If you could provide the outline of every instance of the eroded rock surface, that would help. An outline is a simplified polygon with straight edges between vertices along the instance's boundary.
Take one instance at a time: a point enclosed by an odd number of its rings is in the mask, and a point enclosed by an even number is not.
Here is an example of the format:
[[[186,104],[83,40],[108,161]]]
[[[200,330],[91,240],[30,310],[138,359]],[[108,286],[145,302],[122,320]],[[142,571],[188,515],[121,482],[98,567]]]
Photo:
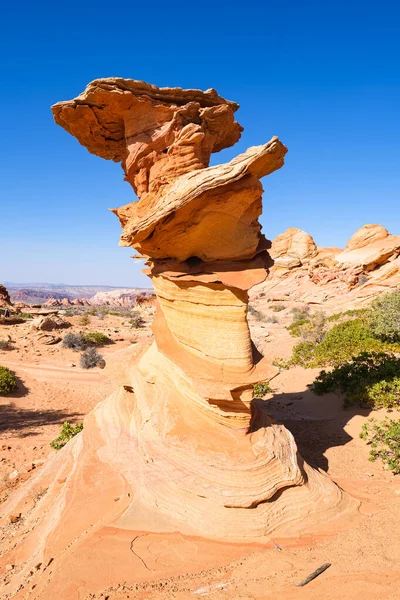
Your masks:
[[[242,127],[233,119],[238,106],[212,91],[159,88],[140,82],[112,78],[93,81],[77,99],[53,106],[54,119],[96,155],[119,162],[140,200],[115,210],[123,228],[122,241],[147,258],[147,274],[152,278],[157,299],[157,311],[153,326],[155,342],[130,369],[128,385],[103,402],[86,419],[83,433],[67,445],[32,485],[51,485],[42,505],[34,508],[29,519],[43,517],[34,531],[5,558],[23,565],[13,585],[24,582],[34,561],[47,564],[51,556],[60,556],[66,570],[70,557],[83,555],[98,531],[108,527],[134,531],[173,532],[233,541],[265,541],[275,532],[295,534],[335,516],[348,505],[345,496],[329,478],[303,463],[291,433],[268,416],[267,401],[252,401],[254,383],[271,379],[277,372],[266,357],[260,356],[251,339],[247,319],[249,289],[265,280],[273,263],[258,220],[262,210],[262,187],[259,179],[282,167],[287,148],[275,137],[263,145],[254,147],[225,164],[208,168],[210,154],[237,142]],[[315,254],[315,247],[307,234],[298,231],[282,244],[302,262]],[[31,598],[61,590],[56,574],[40,579]],[[23,490],[6,508],[16,512],[25,498]]]
[[[256,287],[252,293],[256,295],[261,293],[266,300],[291,301],[323,305],[328,309],[332,302],[335,306],[354,307],[369,302],[376,294],[384,293],[400,285],[400,236],[392,235],[382,225],[368,224],[357,230],[348,242],[345,249],[317,247],[312,237],[307,233],[295,228],[290,228],[273,240],[271,250],[274,261],[274,265],[267,280]]]

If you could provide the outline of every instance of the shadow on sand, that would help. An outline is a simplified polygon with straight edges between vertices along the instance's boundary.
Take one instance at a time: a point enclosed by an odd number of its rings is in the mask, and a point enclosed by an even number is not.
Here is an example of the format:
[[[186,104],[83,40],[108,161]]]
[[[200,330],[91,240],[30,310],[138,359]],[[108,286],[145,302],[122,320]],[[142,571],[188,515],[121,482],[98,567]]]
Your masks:
[[[79,413],[73,412],[69,412],[65,410],[36,410],[17,406],[12,400],[21,398],[28,394],[29,390],[21,379],[17,376],[18,387],[17,391],[6,396],[1,396],[0,399],[6,403],[0,405],[0,436],[6,431],[14,433],[19,437],[25,437],[34,436],[39,434],[38,428],[49,425],[56,424],[62,424],[65,420],[74,421],[79,417],[84,417]]]
[[[333,447],[344,446],[353,439],[345,430],[346,425],[356,415],[368,416],[371,410],[356,406],[344,409],[342,398],[332,393],[317,397],[310,389],[295,393],[277,393],[268,401],[255,400],[265,405],[263,411],[273,418],[277,423],[281,423],[293,434],[300,454],[305,461],[313,467],[328,471],[329,464],[325,454],[326,450]],[[263,426],[268,426],[266,419],[254,418],[253,428],[250,423],[249,432],[253,431]]]

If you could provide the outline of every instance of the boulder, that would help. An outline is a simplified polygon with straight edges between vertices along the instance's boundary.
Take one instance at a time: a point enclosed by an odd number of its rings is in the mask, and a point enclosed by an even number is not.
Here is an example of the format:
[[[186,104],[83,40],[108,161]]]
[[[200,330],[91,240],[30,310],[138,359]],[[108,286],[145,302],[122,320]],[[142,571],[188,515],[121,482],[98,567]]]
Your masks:
[[[54,330],[67,328],[71,327],[71,323],[67,320],[57,315],[51,315],[49,316],[39,317],[32,320],[31,324],[31,328],[43,331],[50,331]]]

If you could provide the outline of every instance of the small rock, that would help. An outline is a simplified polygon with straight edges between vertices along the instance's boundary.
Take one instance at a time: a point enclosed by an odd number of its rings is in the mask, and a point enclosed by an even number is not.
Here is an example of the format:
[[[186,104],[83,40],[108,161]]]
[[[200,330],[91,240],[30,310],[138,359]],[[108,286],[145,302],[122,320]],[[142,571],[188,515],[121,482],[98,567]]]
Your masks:
[[[17,523],[21,518],[21,513],[17,513],[19,514],[10,514],[9,517],[9,521],[12,523]]]
[[[14,569],[14,565],[10,564],[7,564],[5,568],[6,568],[6,571],[12,571]]]
[[[19,471],[17,470],[15,470],[9,474],[8,478],[11,480],[12,480],[16,479],[19,475]]]
[[[45,459],[37,459],[32,462],[33,467],[35,468],[44,464],[45,463]]]

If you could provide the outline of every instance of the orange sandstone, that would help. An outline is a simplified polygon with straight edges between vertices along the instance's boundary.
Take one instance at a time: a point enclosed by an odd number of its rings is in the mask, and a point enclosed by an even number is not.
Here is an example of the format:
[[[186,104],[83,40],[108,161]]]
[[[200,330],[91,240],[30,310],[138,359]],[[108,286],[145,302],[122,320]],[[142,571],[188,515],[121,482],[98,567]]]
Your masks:
[[[147,261],[147,274],[152,278],[157,299],[157,312],[153,327],[156,342],[132,363],[128,383],[86,417],[84,430],[57,455],[29,486],[48,485],[50,490],[25,521],[38,524],[4,559],[9,563],[23,565],[13,580],[10,590],[27,583],[33,565],[57,557],[58,568],[39,580],[30,598],[45,598],[66,593],[58,574],[81,561],[100,533],[110,527],[126,531],[171,532],[235,542],[266,542],[273,532],[293,535],[337,516],[349,505],[346,495],[326,476],[308,466],[299,455],[292,434],[268,416],[268,402],[252,399],[253,384],[273,378],[277,370],[257,351],[251,339],[247,321],[248,289],[265,280],[273,263],[258,220],[262,210],[262,177],[282,167],[287,148],[275,137],[263,145],[251,148],[228,163],[209,168],[210,155],[237,142],[242,128],[233,118],[238,105],[219,96],[215,90],[202,91],[155,87],[139,81],[111,78],[96,80],[76,99],[53,106],[55,120],[96,155],[122,163],[127,178],[140,200],[115,210],[123,229],[121,244],[134,247]],[[301,261],[316,252],[307,235],[297,235],[286,244]],[[8,502],[7,512],[20,510],[30,492],[28,486]]]

